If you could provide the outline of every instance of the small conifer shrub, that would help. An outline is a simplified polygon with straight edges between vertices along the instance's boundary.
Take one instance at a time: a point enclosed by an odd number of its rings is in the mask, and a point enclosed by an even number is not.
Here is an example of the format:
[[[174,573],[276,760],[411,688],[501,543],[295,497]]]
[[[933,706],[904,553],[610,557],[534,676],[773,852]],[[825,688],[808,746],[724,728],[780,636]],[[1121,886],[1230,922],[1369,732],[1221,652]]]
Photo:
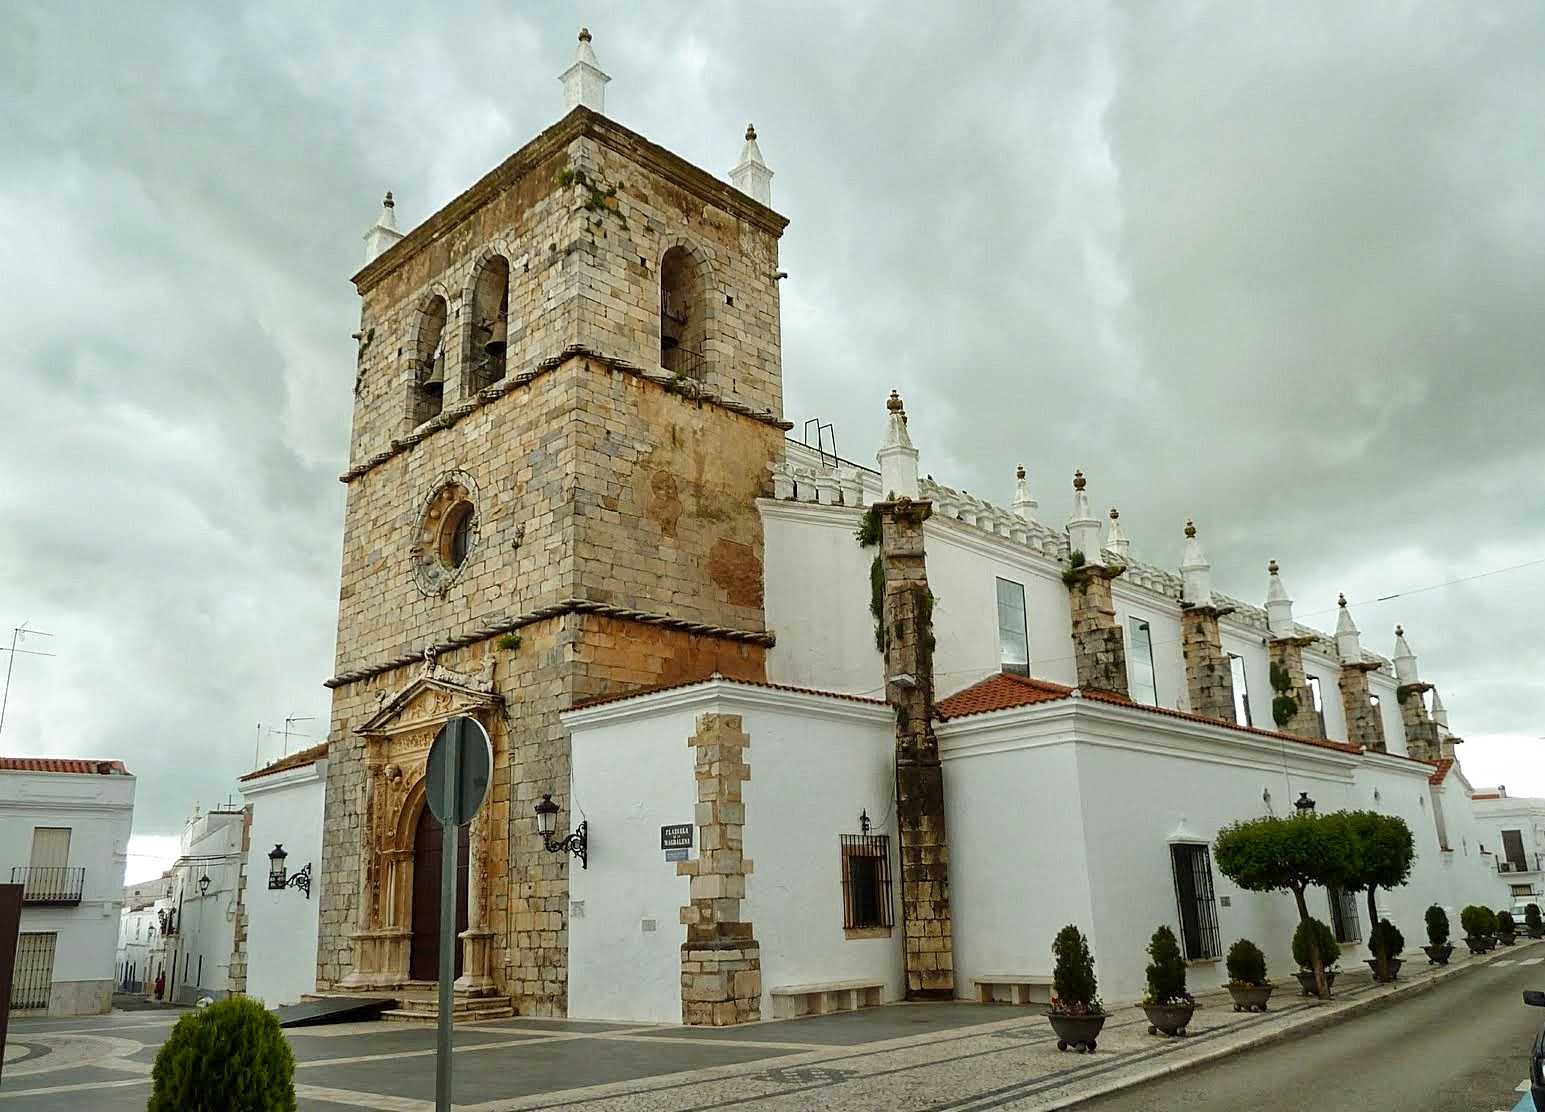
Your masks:
[[[259,1002],[247,997],[231,997],[182,1016],[155,1057],[147,1112],[295,1112],[293,1053],[277,1021]]]
[[[1053,1009],[1063,1014],[1086,1015],[1102,1013],[1103,1009],[1098,996],[1098,988],[1093,959],[1086,938],[1076,925],[1069,924],[1059,931],[1053,943],[1054,966],[1053,977]]]
[[[1168,925],[1160,925],[1152,935],[1148,948],[1150,963],[1146,968],[1147,990],[1146,1003],[1157,1005],[1186,1004],[1194,1002],[1186,986],[1186,967],[1175,935]]]
[[[1264,987],[1269,983],[1266,979],[1266,963],[1264,953],[1251,940],[1241,938],[1232,944],[1226,958],[1226,968],[1231,984],[1247,987]]]

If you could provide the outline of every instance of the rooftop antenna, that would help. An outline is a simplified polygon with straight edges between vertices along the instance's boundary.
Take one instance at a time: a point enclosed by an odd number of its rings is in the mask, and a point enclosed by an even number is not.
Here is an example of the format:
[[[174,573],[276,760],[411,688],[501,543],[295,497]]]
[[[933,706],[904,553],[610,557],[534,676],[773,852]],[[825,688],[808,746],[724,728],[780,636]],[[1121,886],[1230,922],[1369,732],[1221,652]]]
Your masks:
[[[0,731],[3,731],[4,722],[15,657],[19,653],[28,655],[55,656],[55,653],[19,648],[18,644],[26,635],[52,637],[52,634],[28,628],[30,619],[17,627],[13,627],[13,638],[9,650],[0,650],[9,652],[3,693],[0,693]]]
[[[315,721],[315,716],[302,716],[292,715],[286,717],[284,721],[284,748],[282,756],[288,756],[288,745],[291,732],[291,728],[294,723],[304,721]]]

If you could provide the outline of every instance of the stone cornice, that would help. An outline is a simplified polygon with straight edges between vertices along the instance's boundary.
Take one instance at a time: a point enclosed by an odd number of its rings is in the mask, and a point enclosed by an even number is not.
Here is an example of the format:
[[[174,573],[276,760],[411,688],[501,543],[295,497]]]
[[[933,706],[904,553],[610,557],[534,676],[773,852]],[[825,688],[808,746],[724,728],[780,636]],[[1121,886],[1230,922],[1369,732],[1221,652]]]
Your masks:
[[[692,401],[717,407],[785,431],[793,425],[766,410],[756,410],[735,399],[722,396],[664,369],[646,370],[622,359],[595,352],[581,345],[572,345],[558,355],[545,360],[534,369],[506,378],[425,422],[403,437],[393,439],[388,447],[351,466],[338,476],[340,482],[347,484],[414,446],[441,430],[451,427],[480,408],[554,370],[570,359],[582,358],[601,363],[614,372],[636,376]]]
[[[425,248],[453,232],[465,220],[494,197],[580,137],[591,138],[615,152],[636,161],[667,180],[772,235],[781,236],[789,220],[725,182],[632,131],[583,106],[578,106],[523,146],[454,199],[419,224],[402,239],[360,270],[352,280],[362,295]]]
[[[837,693],[827,694],[751,684],[721,678],[704,680],[696,683],[562,712],[559,720],[567,727],[591,727],[621,720],[634,720],[691,709],[755,710],[870,723],[882,728],[888,737],[894,723],[894,713],[888,705],[876,702],[859,702]]]
[[[772,647],[776,636],[770,631],[741,630],[576,598],[571,598],[535,610],[486,625],[464,634],[430,645],[427,650],[430,655],[438,655],[475,644],[529,625],[570,614],[590,614],[671,629],[686,633]],[[356,682],[425,660],[425,650],[417,650],[386,660],[358,666],[341,672],[324,682],[323,686],[330,689]]]

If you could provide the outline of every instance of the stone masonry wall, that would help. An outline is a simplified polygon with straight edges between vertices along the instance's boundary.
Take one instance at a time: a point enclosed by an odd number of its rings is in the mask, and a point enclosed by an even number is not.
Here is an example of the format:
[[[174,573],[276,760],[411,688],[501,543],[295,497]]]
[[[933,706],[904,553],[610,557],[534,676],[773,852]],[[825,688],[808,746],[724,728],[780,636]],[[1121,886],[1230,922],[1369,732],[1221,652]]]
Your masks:
[[[751,744],[738,715],[704,714],[698,718],[694,735],[686,743],[694,749],[698,801],[695,807],[695,822],[699,829],[700,856],[677,863],[677,874],[690,877],[689,904],[681,908],[681,921],[686,927],[686,940],[681,947],[681,990],[684,1025],[726,1026],[760,1019],[761,983],[759,943],[754,939],[752,923],[739,919],[747,878],[754,866],[743,854],[744,808],[742,784],[751,776],[744,752]]]
[[[1191,712],[1227,722],[1235,721],[1235,706],[1230,661],[1222,645],[1219,624],[1220,610],[1213,607],[1186,607],[1182,612],[1182,646]]]
[[[1371,703],[1367,672],[1378,669],[1376,664],[1357,662],[1343,664],[1339,678],[1344,714],[1347,725],[1347,740],[1376,752],[1387,752],[1387,745],[1379,712]]]
[[[1402,685],[1397,690],[1397,697],[1400,707],[1408,754],[1413,758],[1432,761],[1444,755],[1436,723],[1431,718],[1425,702],[1425,694],[1433,685],[1418,682]]]
[[[1095,564],[1076,567],[1068,575],[1076,673],[1079,687],[1129,696],[1123,634],[1117,622],[1112,596],[1111,580],[1120,574],[1122,569]]]
[[[926,575],[923,524],[932,511],[929,502],[901,501],[875,504],[881,521],[881,557],[885,583],[883,608],[887,699],[896,714],[897,813],[902,887],[902,918],[906,936],[907,993],[909,998],[952,997],[954,990],[953,933],[942,769],[933,725],[934,700],[932,598]]]
[[[1276,728],[1299,737],[1319,738],[1323,735],[1303,665],[1302,648],[1313,642],[1312,638],[1291,637],[1274,639],[1268,643],[1269,665],[1272,677],[1272,716]],[[1278,717],[1277,699],[1285,695],[1292,698],[1294,705],[1293,713],[1283,718]]]

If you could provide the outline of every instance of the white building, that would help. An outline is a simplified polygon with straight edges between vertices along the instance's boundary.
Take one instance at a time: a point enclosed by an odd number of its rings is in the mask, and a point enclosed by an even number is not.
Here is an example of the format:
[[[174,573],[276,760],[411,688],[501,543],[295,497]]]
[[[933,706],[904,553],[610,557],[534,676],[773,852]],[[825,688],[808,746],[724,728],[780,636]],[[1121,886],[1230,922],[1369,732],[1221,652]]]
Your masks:
[[[1290,941],[1297,915],[1290,896],[1239,891],[1211,865],[1210,846],[1221,826],[1243,818],[1289,814],[1311,799],[1320,812],[1363,808],[1403,816],[1416,835],[1418,858],[1409,886],[1378,895],[1379,913],[1398,924],[1413,948],[1423,942],[1423,911],[1436,902],[1456,918],[1465,903],[1505,904],[1494,852],[1505,839],[1483,825],[1453,751],[1457,740],[1400,630],[1391,660],[1365,652],[1345,600],[1334,635],[1297,625],[1278,567],[1271,565],[1260,607],[1215,594],[1196,529],[1176,530],[1177,570],[1136,563],[1116,514],[1105,527],[1089,512],[1087,484],[1079,475],[1067,529],[1042,523],[1022,472],[1009,509],[920,478],[898,399],[893,398],[880,476],[791,444],[760,507],[764,527],[766,623],[776,634],[764,684],[714,679],[580,705],[563,716],[572,738],[572,793],[588,826],[588,867],[571,869],[569,1015],[676,1022],[701,963],[688,958],[680,924],[724,919],[758,945],[763,1018],[896,999],[924,984],[965,999],[1046,998],[1054,933],[1071,921],[1089,933],[1107,1003],[1140,997],[1150,932],[1168,923],[1184,941],[1193,989],[1216,989],[1227,979],[1220,956],[1241,936],[1261,945],[1278,980],[1291,974]],[[876,551],[854,540],[864,511],[884,490],[932,503],[920,533],[932,651],[898,663],[878,651],[869,575]],[[932,909],[919,920],[904,896],[906,834],[898,817],[898,755],[911,699],[931,683],[940,696],[929,701],[942,785],[942,819],[912,858],[948,867],[915,874]],[[1366,901],[1320,892],[1310,906],[1346,942],[1345,964],[1366,958]],[[696,760],[719,718],[730,715],[749,741],[739,758],[719,744],[712,768]],[[665,826],[693,827],[695,863],[661,849]],[[889,580],[918,573],[896,560],[882,566]],[[1082,583],[1109,583],[1109,604]]]
[[[166,976],[165,999],[190,1004],[205,996],[219,1000],[232,991],[231,975],[242,867],[246,846],[246,813],[242,808],[227,807],[202,813],[196,807],[181,835],[179,856],[172,867],[173,880],[166,925],[162,928],[159,950],[152,950],[150,961]]]
[[[271,1006],[294,1003],[315,989],[322,834],[326,773],[326,742],[284,758],[240,778],[240,789],[251,815],[243,907],[245,918],[245,992]],[[283,850],[284,886],[271,887],[272,855]]]
[[[115,981],[115,957],[127,846],[133,815],[135,779],[119,761],[51,758],[0,758],[0,861],[9,866],[9,882],[21,885],[23,901],[11,997],[12,1010],[62,1016],[104,1013],[110,1010]]]
[[[1529,903],[1537,903],[1545,910],[1545,833],[1545,799],[1509,796],[1504,785],[1491,789],[1479,789],[1473,797],[1480,826],[1480,835],[1489,852],[1494,855],[1498,871],[1508,893],[1507,902],[1497,906],[1511,908],[1517,918]]]
[[[155,975],[152,969],[151,955],[156,946],[163,912],[169,907],[172,887],[172,872],[168,871],[151,880],[124,886],[117,952],[117,991],[138,993],[152,989]]]

